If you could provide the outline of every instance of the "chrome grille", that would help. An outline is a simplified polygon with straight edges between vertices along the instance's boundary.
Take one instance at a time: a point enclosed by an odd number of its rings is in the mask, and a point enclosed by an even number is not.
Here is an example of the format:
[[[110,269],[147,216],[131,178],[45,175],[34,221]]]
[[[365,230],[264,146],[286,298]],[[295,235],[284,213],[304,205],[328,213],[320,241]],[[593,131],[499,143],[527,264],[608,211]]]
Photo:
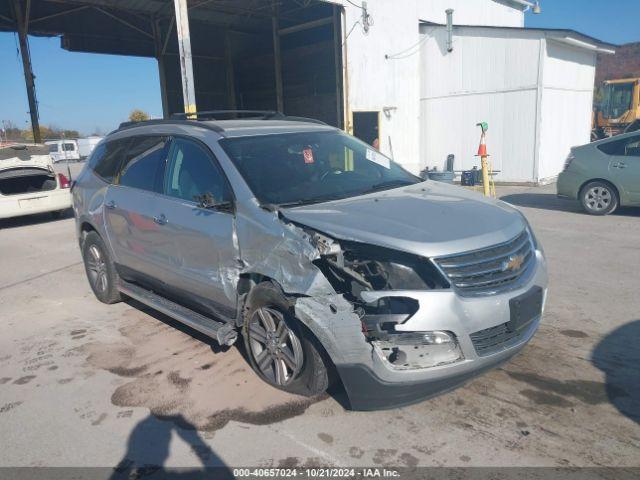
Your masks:
[[[488,294],[509,289],[528,272],[535,259],[535,254],[529,233],[527,229],[510,241],[490,247],[469,252],[436,258],[435,261],[455,287],[463,294]]]

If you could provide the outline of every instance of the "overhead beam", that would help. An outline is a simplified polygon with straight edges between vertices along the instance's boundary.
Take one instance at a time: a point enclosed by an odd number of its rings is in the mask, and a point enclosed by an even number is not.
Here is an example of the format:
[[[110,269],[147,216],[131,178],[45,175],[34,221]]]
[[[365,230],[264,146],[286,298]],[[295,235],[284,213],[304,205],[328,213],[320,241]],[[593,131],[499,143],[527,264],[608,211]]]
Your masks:
[[[36,97],[35,88],[34,76],[32,71],[30,54],[27,35],[28,32],[26,19],[22,9],[22,2],[19,0],[13,0],[14,13],[18,32],[19,42],[28,99],[30,117],[34,140],[34,143],[41,143],[42,139],[40,134],[38,108]],[[28,12],[28,5],[26,10]]]
[[[29,23],[31,25],[38,22],[65,15],[90,8],[92,8],[86,5],[59,12],[53,14],[47,15],[30,20]]]
[[[196,104],[194,80],[192,60],[191,45],[187,1],[185,0],[174,0],[177,36],[179,48],[181,74],[183,97],[184,113],[191,113],[196,112]]]
[[[315,28],[333,23],[333,16],[324,18],[304,23],[281,29],[278,30],[279,35],[286,35],[306,30]]]
[[[121,18],[116,15],[109,12],[100,7],[92,7],[96,10],[126,26],[154,40],[153,34],[140,28]]]

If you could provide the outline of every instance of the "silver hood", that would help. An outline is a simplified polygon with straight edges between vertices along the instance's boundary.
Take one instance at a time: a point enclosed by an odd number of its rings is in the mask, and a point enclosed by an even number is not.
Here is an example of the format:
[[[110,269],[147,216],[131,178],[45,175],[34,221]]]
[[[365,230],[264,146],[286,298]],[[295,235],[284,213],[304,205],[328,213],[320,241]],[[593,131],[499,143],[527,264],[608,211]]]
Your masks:
[[[525,228],[525,222],[518,211],[504,202],[487,199],[478,193],[459,187],[431,181],[427,181],[415,185],[319,204],[283,209],[282,214],[290,220],[325,233],[337,239],[349,240],[391,248],[429,257],[439,256],[482,248],[511,240]]]

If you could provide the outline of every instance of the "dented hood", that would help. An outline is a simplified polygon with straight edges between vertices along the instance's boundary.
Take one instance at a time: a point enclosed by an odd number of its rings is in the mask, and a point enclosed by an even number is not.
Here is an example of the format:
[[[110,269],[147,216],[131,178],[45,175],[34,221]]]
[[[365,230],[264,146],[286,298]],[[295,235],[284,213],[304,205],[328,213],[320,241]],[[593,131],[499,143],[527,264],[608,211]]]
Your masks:
[[[372,244],[425,256],[437,256],[477,249],[508,241],[520,233],[525,227],[524,220],[518,211],[504,202],[484,198],[478,193],[459,187],[431,181],[427,181],[415,185],[319,204],[283,209],[282,214],[290,220],[340,239]]]

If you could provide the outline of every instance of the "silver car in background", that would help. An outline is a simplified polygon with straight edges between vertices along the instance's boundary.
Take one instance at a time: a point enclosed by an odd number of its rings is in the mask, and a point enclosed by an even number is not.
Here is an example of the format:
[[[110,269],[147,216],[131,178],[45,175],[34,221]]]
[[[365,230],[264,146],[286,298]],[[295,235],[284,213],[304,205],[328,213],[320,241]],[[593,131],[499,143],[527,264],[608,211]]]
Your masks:
[[[301,395],[315,395],[325,391],[333,380],[341,379],[353,409],[378,409],[408,404],[456,386],[512,357],[532,338],[542,317],[548,279],[543,251],[522,214],[503,202],[486,199],[469,190],[416,178],[376,150],[337,129],[310,120],[267,114],[257,119],[200,121],[180,119],[125,125],[108,135],[93,153],[73,189],[78,236],[90,285],[100,301],[113,304],[126,294],[230,346],[240,335],[253,369],[265,381],[278,388]]]

